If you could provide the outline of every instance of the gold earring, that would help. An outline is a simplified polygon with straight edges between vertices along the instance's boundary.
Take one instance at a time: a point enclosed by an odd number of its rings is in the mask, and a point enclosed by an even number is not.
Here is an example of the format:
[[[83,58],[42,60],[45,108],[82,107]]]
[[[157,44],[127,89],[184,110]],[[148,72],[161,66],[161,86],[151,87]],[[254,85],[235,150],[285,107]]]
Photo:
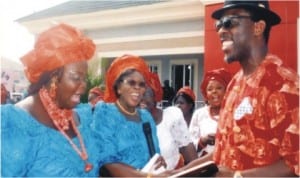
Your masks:
[[[57,77],[53,77],[51,80],[50,88],[49,93],[50,97],[53,99],[57,98],[56,97],[56,92],[57,86],[56,85],[57,81]]]

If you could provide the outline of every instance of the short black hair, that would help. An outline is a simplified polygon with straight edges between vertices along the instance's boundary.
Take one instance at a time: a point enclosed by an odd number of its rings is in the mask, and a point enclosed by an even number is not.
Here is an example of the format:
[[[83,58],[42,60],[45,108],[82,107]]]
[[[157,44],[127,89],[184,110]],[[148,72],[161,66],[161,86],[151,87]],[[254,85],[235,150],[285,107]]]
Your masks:
[[[266,24],[265,30],[264,30],[263,34],[266,44],[268,44],[270,32],[271,31],[271,27],[272,27],[270,23],[264,19],[258,14],[249,10],[245,9],[250,15],[252,20],[255,22],[258,22],[259,20],[263,20]]]

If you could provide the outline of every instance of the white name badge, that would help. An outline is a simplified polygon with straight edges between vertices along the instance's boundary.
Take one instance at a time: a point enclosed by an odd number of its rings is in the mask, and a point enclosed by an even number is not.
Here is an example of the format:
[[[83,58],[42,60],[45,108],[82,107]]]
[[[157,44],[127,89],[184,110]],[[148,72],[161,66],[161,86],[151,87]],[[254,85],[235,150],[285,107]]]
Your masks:
[[[253,108],[250,102],[250,98],[249,97],[245,97],[237,108],[235,109],[234,114],[234,118],[235,120],[239,120],[244,116],[247,114],[251,114],[253,112]]]

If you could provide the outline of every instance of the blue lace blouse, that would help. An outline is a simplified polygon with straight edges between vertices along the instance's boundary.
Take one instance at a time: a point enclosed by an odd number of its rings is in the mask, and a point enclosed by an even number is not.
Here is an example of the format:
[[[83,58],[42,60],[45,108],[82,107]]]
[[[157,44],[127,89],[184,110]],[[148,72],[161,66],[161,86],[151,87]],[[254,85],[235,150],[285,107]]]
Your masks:
[[[13,105],[8,104],[6,105],[1,105],[1,138],[2,142],[1,149],[1,167],[2,165],[1,175],[6,176],[31,177],[35,176],[44,177],[84,177],[93,176],[95,177],[99,175],[99,168],[101,165],[101,154],[103,153],[100,139],[94,139],[95,137],[89,126],[92,120],[91,111],[88,109],[81,108],[78,113],[80,120],[80,124],[78,127],[84,142],[86,150],[88,154],[88,162],[93,163],[93,169],[89,172],[85,173],[84,169],[85,165],[83,161],[64,136],[58,131],[48,127],[40,123],[36,120],[26,111]],[[76,136],[71,140],[80,148],[79,140]]]
[[[142,121],[140,122],[129,121],[119,110],[113,103],[105,103],[101,102],[96,105],[94,112],[94,121],[95,121],[92,125],[93,129],[101,135],[103,136],[103,144],[105,147],[105,156],[103,159],[103,164],[120,162],[131,166],[137,169],[142,169],[149,160],[150,156],[148,147],[147,142],[143,130],[142,124],[146,122],[150,122],[152,133],[152,137],[154,144],[156,153],[160,153],[158,143],[158,139],[156,133],[156,126],[152,118],[151,114],[147,111],[143,109],[138,109],[138,113]]]

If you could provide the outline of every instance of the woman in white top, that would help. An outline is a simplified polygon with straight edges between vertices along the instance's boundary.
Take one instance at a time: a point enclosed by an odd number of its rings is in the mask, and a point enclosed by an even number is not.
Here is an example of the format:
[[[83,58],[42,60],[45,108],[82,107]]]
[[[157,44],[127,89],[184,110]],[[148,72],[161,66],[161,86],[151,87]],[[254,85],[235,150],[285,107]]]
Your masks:
[[[198,153],[199,158],[207,153],[213,152],[214,148],[215,139],[215,135],[217,128],[218,121],[221,104],[228,84],[231,79],[231,74],[222,68],[220,69],[213,70],[207,72],[204,77],[200,87],[203,96],[206,101],[207,105],[203,107],[196,110],[193,115],[191,121],[189,128],[192,138],[194,144]]]
[[[193,160],[197,158],[196,150],[192,142],[188,128],[183,116],[182,111],[177,107],[172,106],[162,110],[156,107],[156,102],[161,101],[162,97],[162,89],[159,80],[158,76],[156,74],[152,74],[150,83],[151,87],[147,88],[142,101],[140,105],[148,110],[152,115],[157,127],[157,133],[161,154],[164,158],[167,164],[167,170],[172,170],[177,169],[183,166]]]

